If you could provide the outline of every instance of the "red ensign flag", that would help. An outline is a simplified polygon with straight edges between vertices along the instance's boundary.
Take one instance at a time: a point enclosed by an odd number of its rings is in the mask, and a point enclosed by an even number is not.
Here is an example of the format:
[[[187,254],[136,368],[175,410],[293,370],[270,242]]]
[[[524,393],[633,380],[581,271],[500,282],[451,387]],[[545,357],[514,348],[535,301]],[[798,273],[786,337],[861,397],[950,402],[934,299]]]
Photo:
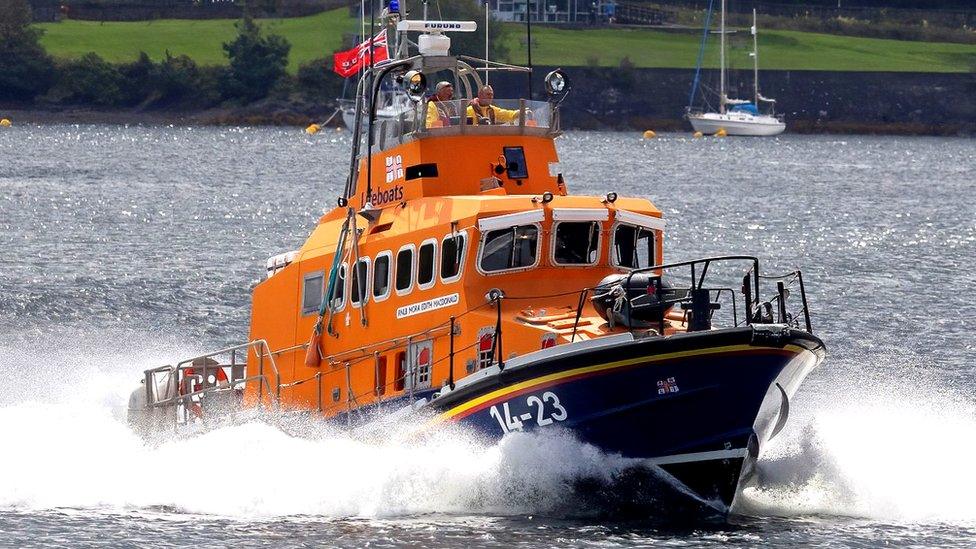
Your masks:
[[[370,63],[369,53],[372,46],[374,64],[389,59],[387,44],[386,30],[385,29],[370,40],[358,45],[352,49],[334,54],[334,72],[345,78],[355,75],[364,67]]]

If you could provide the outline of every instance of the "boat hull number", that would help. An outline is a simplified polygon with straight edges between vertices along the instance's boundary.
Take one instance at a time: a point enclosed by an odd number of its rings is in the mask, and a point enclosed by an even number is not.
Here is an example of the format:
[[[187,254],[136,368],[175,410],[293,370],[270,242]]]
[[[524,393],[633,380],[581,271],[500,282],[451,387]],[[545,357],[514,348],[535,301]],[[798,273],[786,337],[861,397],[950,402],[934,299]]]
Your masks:
[[[555,393],[548,391],[538,395],[529,395],[524,402],[512,401],[493,406],[489,409],[489,414],[497,421],[503,433],[507,433],[537,426],[543,427],[564,421],[568,418],[568,413]]]

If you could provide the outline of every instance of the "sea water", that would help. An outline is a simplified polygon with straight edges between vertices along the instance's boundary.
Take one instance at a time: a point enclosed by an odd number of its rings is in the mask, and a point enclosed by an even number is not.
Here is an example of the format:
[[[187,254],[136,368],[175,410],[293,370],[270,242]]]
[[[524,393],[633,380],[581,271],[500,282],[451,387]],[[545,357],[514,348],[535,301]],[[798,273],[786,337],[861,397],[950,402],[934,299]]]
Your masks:
[[[17,126],[0,131],[0,545],[215,546],[530,546],[753,546],[764,544],[971,546],[976,542],[976,396],[976,304],[976,209],[972,201],[976,143],[965,139],[786,135],[773,139],[696,139],[676,133],[645,141],[634,133],[569,133],[559,139],[560,169],[573,193],[637,195],[652,199],[667,217],[666,258],[674,261],[714,254],[742,253],[760,255],[768,272],[803,268],[815,331],[828,345],[828,359],[796,394],[787,428],[765,448],[758,465],[760,483],[739,495],[737,514],[727,523],[673,520],[653,507],[636,516],[579,493],[581,484],[611,486],[626,463],[560,433],[516,434],[493,446],[461,431],[419,442],[388,437],[354,438],[316,424],[292,426],[287,432],[262,420],[220,428],[199,436],[145,444],[124,423],[126,401],[142,370],[247,339],[250,290],[264,275],[266,257],[297,248],[323,211],[332,207],[343,183],[349,145],[346,133],[306,135],[295,129],[56,126]]]

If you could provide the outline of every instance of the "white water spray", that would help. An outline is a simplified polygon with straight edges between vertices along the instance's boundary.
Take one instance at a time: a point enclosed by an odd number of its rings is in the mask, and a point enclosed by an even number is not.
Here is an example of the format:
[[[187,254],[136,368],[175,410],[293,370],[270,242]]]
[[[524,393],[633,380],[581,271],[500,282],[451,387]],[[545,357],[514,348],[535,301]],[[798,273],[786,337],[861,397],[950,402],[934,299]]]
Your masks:
[[[0,454],[0,508],[24,510],[78,508],[124,511],[157,507],[245,519],[291,515],[387,517],[433,513],[500,515],[562,513],[575,481],[582,478],[609,481],[629,463],[559,433],[519,434],[492,446],[462,432],[448,432],[420,443],[360,440],[315,428],[297,438],[263,422],[229,426],[195,437],[149,446],[126,427],[122,410],[143,369],[202,350],[164,342],[150,349],[140,348],[149,338],[112,334],[102,339],[126,350],[113,355],[86,348],[54,355],[38,342],[0,350],[0,393],[6,396],[0,411],[0,436],[6,450]],[[857,385],[820,382],[821,387],[840,387],[839,393],[816,399],[813,391],[797,399],[789,428],[767,448],[759,463],[760,485],[746,490],[738,500],[742,512],[759,515],[838,515],[900,521],[976,521],[969,499],[976,488],[976,471],[969,464],[976,448],[976,408],[971,401],[931,380],[899,370],[892,379],[867,381]]]
[[[976,469],[971,466],[976,450],[976,407],[971,399],[952,390],[944,378],[922,375],[920,369],[892,367],[888,379],[853,382],[849,379],[831,384],[839,394],[826,395],[805,414],[779,439],[775,439],[759,461],[760,484],[743,492],[740,509],[750,514],[787,516],[806,515],[839,515],[900,522],[976,522],[976,509],[970,504],[976,489]]]
[[[294,515],[383,517],[433,513],[523,514],[544,512],[562,507],[571,483],[580,478],[609,480],[627,461],[603,454],[565,434],[519,434],[492,446],[462,432],[445,432],[421,443],[358,440],[319,428],[297,438],[263,422],[223,427],[192,438],[175,439],[152,447],[130,431],[124,421],[124,406],[143,369],[166,362],[158,357],[190,356],[200,349],[161,348],[133,353],[128,359],[80,349],[74,357],[52,356],[37,348],[3,353],[1,391],[9,396],[0,413],[0,436],[9,450],[0,454],[0,509],[94,508],[113,511],[163,507],[187,512],[246,518]],[[19,370],[31,377],[28,383],[13,373]],[[42,365],[24,371],[28,364]],[[132,342],[145,338],[120,338]]]

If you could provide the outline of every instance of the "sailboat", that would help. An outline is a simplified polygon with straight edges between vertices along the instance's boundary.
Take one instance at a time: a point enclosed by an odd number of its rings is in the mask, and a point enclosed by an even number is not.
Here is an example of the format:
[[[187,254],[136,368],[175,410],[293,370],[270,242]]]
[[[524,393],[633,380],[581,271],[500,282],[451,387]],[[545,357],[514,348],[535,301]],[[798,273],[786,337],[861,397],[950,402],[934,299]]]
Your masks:
[[[687,117],[695,131],[710,134],[719,133],[722,129],[726,135],[757,136],[773,136],[782,133],[785,129],[783,118],[774,114],[772,110],[776,100],[761,95],[759,91],[758,62],[758,48],[756,10],[753,10],[753,23],[751,30],[753,41],[753,51],[749,53],[753,60],[753,100],[729,98],[726,90],[727,80],[726,37],[725,17],[726,13],[726,0],[721,0],[720,34],[720,80],[718,112],[706,112],[688,107]],[[700,55],[690,103],[693,103],[695,93],[698,83],[698,75],[700,71],[702,55]],[[770,113],[762,113],[758,107],[762,102],[770,105]],[[704,50],[704,42],[707,37],[707,25],[701,49]]]

